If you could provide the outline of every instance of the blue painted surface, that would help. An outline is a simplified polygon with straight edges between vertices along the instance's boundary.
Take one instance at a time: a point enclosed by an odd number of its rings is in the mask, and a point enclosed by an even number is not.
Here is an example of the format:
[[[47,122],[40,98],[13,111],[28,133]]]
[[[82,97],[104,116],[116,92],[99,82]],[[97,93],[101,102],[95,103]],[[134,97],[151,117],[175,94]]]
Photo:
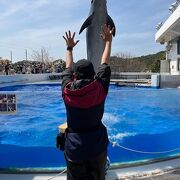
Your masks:
[[[0,93],[16,93],[17,99],[17,115],[0,115],[0,168],[55,167],[60,167],[65,166],[65,163],[63,153],[59,151],[55,148],[55,138],[58,131],[57,126],[62,123],[65,122],[66,116],[65,108],[61,96],[60,85],[30,85],[26,86],[17,86],[0,89]],[[110,140],[128,148],[144,151],[165,151],[178,148],[180,147],[180,141],[178,140],[180,136],[180,90],[176,89],[154,89],[132,88],[123,88],[115,86],[111,86],[106,103],[103,121],[107,127]],[[167,157],[180,153],[180,151],[176,151],[171,153],[161,154],[142,154],[128,151],[117,147],[112,147],[110,144],[108,153],[112,163],[118,163]]]

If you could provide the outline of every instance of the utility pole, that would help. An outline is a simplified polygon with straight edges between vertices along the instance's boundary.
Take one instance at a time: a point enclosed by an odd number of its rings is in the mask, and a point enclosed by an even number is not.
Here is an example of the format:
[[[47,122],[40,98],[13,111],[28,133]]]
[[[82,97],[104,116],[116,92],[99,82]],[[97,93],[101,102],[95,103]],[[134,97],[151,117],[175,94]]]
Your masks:
[[[10,53],[11,65],[12,63],[13,57],[12,50]]]
[[[28,53],[26,48],[25,52],[26,62],[28,59]]]
[[[41,50],[42,62],[43,64],[44,60],[44,52],[42,48]]]

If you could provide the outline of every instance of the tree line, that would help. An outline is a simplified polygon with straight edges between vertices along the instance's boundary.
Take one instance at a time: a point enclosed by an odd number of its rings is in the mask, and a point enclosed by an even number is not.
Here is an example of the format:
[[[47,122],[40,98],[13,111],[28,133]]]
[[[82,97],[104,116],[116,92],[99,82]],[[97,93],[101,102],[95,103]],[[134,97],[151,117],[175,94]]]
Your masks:
[[[31,58],[33,60],[27,60],[19,61],[15,63],[11,63],[10,60],[0,60],[0,72],[2,72],[5,70],[5,66],[10,65],[9,69],[13,69],[15,74],[16,73],[40,73],[44,72],[45,73],[58,72],[62,72],[65,68],[65,61],[61,59],[55,60],[51,57],[50,58],[49,52],[45,49],[44,48],[41,52],[37,51],[33,51]],[[130,53],[120,53],[113,56],[111,56],[110,61],[111,71],[114,72],[150,72],[159,73],[160,71],[160,61],[167,59],[165,58],[166,54],[164,50],[155,54],[152,54],[144,56],[136,57],[132,57]]]
[[[110,63],[112,71],[115,72],[150,72],[159,73],[160,71],[160,61],[166,59],[166,55],[165,51],[162,51],[155,54],[153,54],[137,57],[133,57],[129,54],[121,53],[111,57],[110,59]]]

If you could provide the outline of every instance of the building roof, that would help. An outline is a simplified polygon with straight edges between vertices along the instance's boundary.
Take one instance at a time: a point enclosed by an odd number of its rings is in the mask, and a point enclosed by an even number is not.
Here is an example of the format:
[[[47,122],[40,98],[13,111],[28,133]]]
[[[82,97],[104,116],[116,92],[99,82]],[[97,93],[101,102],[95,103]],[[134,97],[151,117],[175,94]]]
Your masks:
[[[162,26],[157,32],[155,36],[156,43],[157,42],[163,43],[168,42],[179,36],[180,36],[180,4],[177,8],[165,22]]]

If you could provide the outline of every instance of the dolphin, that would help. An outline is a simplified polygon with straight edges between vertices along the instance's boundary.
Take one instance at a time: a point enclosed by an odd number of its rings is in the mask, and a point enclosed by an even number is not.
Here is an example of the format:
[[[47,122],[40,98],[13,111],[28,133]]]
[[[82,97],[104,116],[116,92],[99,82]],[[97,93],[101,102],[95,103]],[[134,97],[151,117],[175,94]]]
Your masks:
[[[95,71],[97,72],[98,67],[100,64],[101,57],[104,50],[104,43],[100,35],[102,25],[106,24],[111,26],[109,27],[113,28],[114,26],[114,31],[113,36],[115,36],[115,34],[116,30],[115,25],[112,19],[108,14],[107,9],[107,1],[105,0],[91,0],[91,6],[89,16],[85,21],[80,29],[79,33],[80,35],[82,31],[87,28],[86,36],[87,50],[87,59],[91,61],[93,64]]]

